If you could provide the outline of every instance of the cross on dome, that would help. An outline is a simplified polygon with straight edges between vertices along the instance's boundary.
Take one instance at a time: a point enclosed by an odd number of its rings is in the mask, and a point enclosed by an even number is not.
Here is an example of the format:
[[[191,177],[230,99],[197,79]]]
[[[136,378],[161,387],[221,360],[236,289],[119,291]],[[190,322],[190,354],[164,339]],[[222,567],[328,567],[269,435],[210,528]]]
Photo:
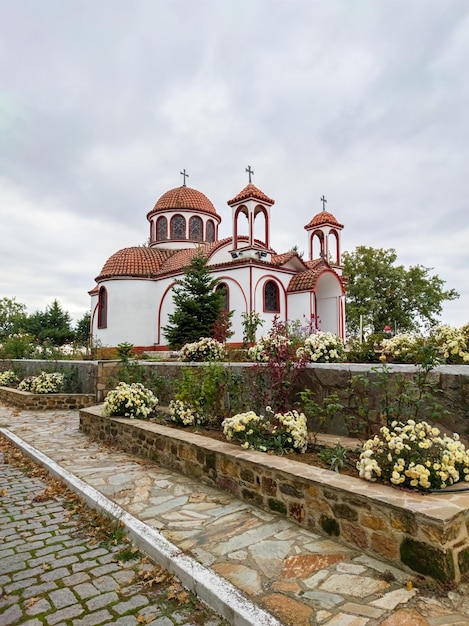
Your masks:
[[[186,177],[189,177],[189,174],[187,174],[185,168],[184,169],[184,170],[179,173],[183,176],[183,185],[185,188],[186,184]]]

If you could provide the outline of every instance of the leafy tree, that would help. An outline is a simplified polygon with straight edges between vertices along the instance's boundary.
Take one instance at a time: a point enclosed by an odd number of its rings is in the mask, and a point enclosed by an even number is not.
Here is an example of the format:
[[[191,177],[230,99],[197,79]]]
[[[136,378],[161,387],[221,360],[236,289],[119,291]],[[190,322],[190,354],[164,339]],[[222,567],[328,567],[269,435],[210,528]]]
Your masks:
[[[12,334],[20,332],[25,327],[25,321],[27,317],[25,305],[16,301],[16,298],[10,298],[4,297],[0,299],[0,339],[3,340]]]
[[[367,329],[374,333],[382,332],[387,325],[397,329],[401,332],[417,330],[423,325],[434,325],[442,310],[442,301],[458,299],[459,295],[454,289],[443,290],[445,282],[436,275],[428,275],[432,268],[427,268],[420,265],[412,266],[408,269],[401,265],[396,265],[397,255],[394,249],[377,249],[358,245],[354,253],[343,253],[343,275],[348,279],[346,298],[346,319],[348,332],[352,335],[358,335],[361,315]]]
[[[214,337],[214,326],[223,308],[224,302],[224,292],[215,288],[220,281],[211,277],[206,258],[203,253],[199,250],[185,270],[183,278],[177,281],[173,297],[175,308],[174,313],[169,315],[169,324],[162,329],[170,346],[176,349],[189,342],[194,342],[204,337]]]

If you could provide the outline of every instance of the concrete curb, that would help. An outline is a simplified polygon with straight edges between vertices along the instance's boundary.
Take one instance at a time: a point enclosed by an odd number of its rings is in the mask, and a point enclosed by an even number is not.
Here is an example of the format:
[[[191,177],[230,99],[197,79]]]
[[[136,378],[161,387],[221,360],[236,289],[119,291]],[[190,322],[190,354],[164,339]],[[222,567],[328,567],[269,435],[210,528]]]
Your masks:
[[[0,428],[0,433],[51,474],[65,483],[69,488],[83,499],[90,507],[123,523],[130,539],[152,559],[177,577],[186,588],[194,593],[210,607],[234,626],[282,626],[281,622],[243,596],[236,587],[180,550],[160,533],[133,516],[92,487],[65,469],[48,457],[5,428]]]

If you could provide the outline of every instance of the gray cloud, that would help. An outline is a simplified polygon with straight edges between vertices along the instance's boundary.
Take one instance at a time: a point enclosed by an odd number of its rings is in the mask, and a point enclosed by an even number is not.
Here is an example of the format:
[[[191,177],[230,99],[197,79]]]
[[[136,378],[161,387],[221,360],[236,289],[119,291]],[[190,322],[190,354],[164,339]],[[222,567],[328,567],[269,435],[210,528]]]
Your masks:
[[[301,0],[239,0],[235,3],[212,0],[109,0],[25,1],[0,3],[0,208],[3,226],[0,253],[0,296],[15,296],[34,310],[56,297],[78,316],[88,308],[88,291],[107,257],[121,247],[143,243],[149,234],[145,215],[163,192],[182,183],[178,172],[184,167],[190,172],[188,184],[208,194],[224,219],[221,236],[230,235],[230,211],[226,204],[246,183],[244,168],[250,163],[255,171],[254,183],[276,200],[272,218],[272,244],[280,252],[296,244],[306,248],[304,226],[321,207],[319,199],[323,192],[328,198],[328,207],[345,225],[342,248],[352,251],[358,244],[397,249],[399,262],[434,267],[437,273],[462,294],[460,300],[445,307],[444,320],[457,325],[466,322],[469,299],[466,243],[469,232],[466,203],[469,187],[466,166],[469,148],[469,84],[465,77],[469,46],[469,8],[465,0],[380,0],[339,0],[305,2]]]

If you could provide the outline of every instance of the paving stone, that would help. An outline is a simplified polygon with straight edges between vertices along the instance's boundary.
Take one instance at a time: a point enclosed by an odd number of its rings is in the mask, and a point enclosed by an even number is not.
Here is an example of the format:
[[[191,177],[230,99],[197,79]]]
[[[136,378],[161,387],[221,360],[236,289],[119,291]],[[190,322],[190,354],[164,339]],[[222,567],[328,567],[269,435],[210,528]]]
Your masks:
[[[371,602],[371,605],[385,609],[392,610],[396,608],[400,604],[406,603],[407,602],[416,595],[417,591],[414,589],[408,590],[404,588],[400,589],[394,590],[385,594],[380,598]]]
[[[314,610],[310,607],[294,599],[278,594],[271,594],[263,597],[263,603],[267,610],[272,611],[275,615],[279,616],[282,622],[286,626],[310,626]]]
[[[213,570],[231,582],[237,587],[246,593],[252,596],[256,596],[262,592],[262,581],[258,572],[241,564],[223,563],[213,564]]]
[[[344,613],[339,613],[333,617],[327,622],[327,626],[366,626],[368,623],[368,618],[346,614]]]
[[[406,609],[400,609],[395,612],[390,616],[381,622],[381,626],[430,626],[429,622],[421,615],[414,609]]]
[[[73,592],[67,588],[63,588],[50,592],[49,597],[56,608],[62,608],[76,603],[77,599]]]
[[[384,590],[390,585],[387,582],[366,577],[349,574],[333,574],[320,585],[320,590],[363,598]]]

